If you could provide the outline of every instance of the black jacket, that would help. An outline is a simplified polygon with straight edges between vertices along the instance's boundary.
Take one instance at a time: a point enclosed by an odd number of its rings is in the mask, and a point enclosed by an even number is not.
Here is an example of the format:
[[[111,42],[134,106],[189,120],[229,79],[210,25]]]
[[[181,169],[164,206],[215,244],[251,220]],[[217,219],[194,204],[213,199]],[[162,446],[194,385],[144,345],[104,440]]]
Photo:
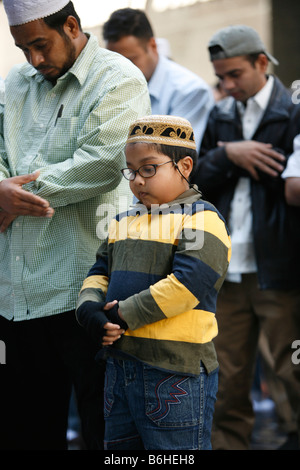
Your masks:
[[[260,181],[253,180],[249,173],[233,164],[227,157],[224,147],[217,147],[217,141],[243,141],[242,126],[238,111],[236,102],[231,96],[216,104],[211,113],[201,146],[198,164],[192,182],[197,184],[203,195],[204,199],[211,201],[219,210],[227,221],[231,202],[238,179],[242,176],[251,177],[251,195],[252,201],[254,245],[258,269],[259,286],[263,289],[271,288],[278,289],[300,288],[300,208],[291,207],[286,204],[284,196],[284,182],[279,175],[276,179],[260,171]],[[293,139],[300,131],[300,105],[293,104],[291,94],[276,77],[269,104],[261,121],[252,139],[258,141],[272,144],[275,149],[283,154],[288,158],[293,150]]]

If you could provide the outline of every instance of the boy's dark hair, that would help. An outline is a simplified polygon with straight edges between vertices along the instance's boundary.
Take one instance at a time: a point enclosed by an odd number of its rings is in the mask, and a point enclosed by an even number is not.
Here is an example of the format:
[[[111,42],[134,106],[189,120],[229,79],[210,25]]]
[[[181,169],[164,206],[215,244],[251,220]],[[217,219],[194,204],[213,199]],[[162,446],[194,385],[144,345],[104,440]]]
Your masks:
[[[67,20],[68,16],[73,16],[77,20],[79,27],[79,28],[82,32],[81,23],[81,21],[76,11],[72,2],[71,0],[65,7],[56,13],[55,13],[44,18],[44,22],[51,28],[56,29],[61,35],[63,31],[63,26]]]
[[[195,170],[198,158],[198,155],[196,150],[189,148],[169,145],[152,143],[147,145],[153,145],[153,149],[154,148],[160,153],[168,156],[176,163],[183,158],[187,156],[191,157],[193,161],[193,169],[190,175],[189,176],[190,180]]]
[[[108,20],[103,26],[103,37],[105,41],[113,41],[115,42],[125,36],[131,35],[136,37],[136,38],[148,41],[152,37],[154,36],[151,25],[146,15],[141,9],[122,8],[112,13]]]

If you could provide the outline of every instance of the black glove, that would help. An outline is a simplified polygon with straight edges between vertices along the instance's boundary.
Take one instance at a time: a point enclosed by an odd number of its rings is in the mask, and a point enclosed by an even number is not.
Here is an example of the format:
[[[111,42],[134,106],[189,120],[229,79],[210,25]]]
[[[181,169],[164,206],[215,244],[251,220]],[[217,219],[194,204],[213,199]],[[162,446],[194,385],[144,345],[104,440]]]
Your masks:
[[[106,335],[106,330],[103,326],[108,322],[118,324],[122,329],[126,330],[128,327],[127,323],[120,318],[118,314],[118,309],[119,305],[115,304],[112,308],[108,310],[103,310],[107,302],[103,302],[85,301],[76,311],[77,319],[79,323],[98,344],[102,342],[102,338]]]
[[[118,324],[122,329],[127,330],[128,328],[128,326],[126,322],[120,318],[119,314],[118,313],[119,304],[117,303],[110,309],[105,311],[105,314],[111,323]]]
[[[105,324],[110,321],[107,317],[103,309],[107,302],[103,302],[85,301],[76,311],[77,319],[79,323],[98,344],[102,342],[102,337],[106,334],[106,330],[104,328]]]

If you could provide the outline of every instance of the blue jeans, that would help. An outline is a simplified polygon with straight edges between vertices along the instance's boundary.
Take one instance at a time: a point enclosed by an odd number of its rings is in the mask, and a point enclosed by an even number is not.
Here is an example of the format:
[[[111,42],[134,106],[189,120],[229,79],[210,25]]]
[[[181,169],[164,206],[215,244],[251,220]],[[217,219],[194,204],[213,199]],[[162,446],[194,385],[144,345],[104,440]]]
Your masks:
[[[108,450],[201,450],[211,450],[211,430],[214,407],[218,385],[218,369],[208,375],[204,367],[201,367],[200,375],[196,377],[177,375],[159,370],[137,361],[112,359],[107,359],[104,398],[105,434],[104,448]]]

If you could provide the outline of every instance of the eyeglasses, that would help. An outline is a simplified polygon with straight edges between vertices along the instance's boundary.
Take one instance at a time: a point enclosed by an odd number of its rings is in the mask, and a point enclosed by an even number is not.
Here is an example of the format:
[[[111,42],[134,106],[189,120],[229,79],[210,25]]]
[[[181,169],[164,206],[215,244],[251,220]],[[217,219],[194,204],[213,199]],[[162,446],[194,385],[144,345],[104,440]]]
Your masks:
[[[144,178],[148,178],[153,177],[156,173],[156,168],[160,166],[164,165],[168,163],[175,163],[171,160],[168,161],[160,164],[147,164],[140,167],[136,170],[131,169],[129,168],[125,168],[121,170],[121,171],[123,175],[127,180],[132,181],[135,179],[137,173]]]

